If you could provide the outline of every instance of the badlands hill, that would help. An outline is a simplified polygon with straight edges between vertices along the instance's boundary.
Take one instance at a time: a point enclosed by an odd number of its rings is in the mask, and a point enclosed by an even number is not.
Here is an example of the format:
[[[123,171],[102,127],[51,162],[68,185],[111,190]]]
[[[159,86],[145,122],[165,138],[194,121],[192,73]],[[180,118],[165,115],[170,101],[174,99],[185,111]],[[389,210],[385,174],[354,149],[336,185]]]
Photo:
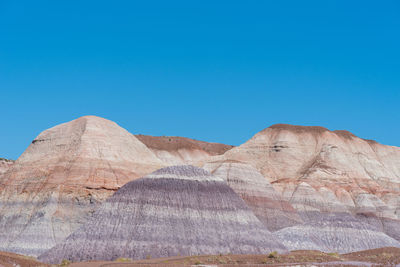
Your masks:
[[[382,145],[372,141],[361,139],[347,132],[341,131],[330,131],[321,127],[312,127],[281,125],[275,125],[260,132],[244,144],[228,151],[223,156],[223,160],[237,160],[250,164],[260,171],[286,199],[290,200],[300,209],[306,210],[341,211],[363,214],[368,213],[381,217],[399,219],[400,189],[400,148]],[[304,202],[306,196],[297,196],[297,191],[309,186],[309,191],[315,191],[313,201]]]
[[[373,141],[361,139],[346,131],[331,131],[325,128],[287,125],[274,125],[258,133],[245,143],[237,147],[203,142],[181,137],[168,137],[134,136],[111,121],[93,116],[85,116],[70,122],[59,125],[41,133],[16,162],[0,160],[0,249],[30,255],[39,255],[58,244],[67,244],[64,239],[90,219],[102,202],[128,182],[144,176],[162,167],[179,164],[191,164],[202,167],[223,180],[244,202],[262,224],[276,235],[288,249],[319,249],[328,252],[348,252],[385,246],[399,246],[400,236],[400,148],[379,144]]]
[[[205,142],[183,137],[167,136],[158,136],[136,135],[137,138],[156,154],[156,156],[168,164],[194,164],[206,160],[211,156],[220,155],[233,148],[233,146],[217,143]]]
[[[122,186],[128,182],[169,164],[168,162],[198,161],[210,156],[221,154],[232,147],[227,145],[208,143],[180,137],[154,137],[140,135],[136,137],[111,121],[94,116],[86,116],[58,125],[39,134],[16,162],[0,158],[0,250],[36,256],[58,243],[80,226],[94,211],[98,205]]]
[[[359,138],[347,131],[331,131],[322,127],[314,127],[283,125],[274,125],[256,134],[247,142],[226,152],[223,156],[217,156],[212,161],[230,161],[234,160],[252,165],[268,180],[284,199],[294,207],[305,223],[304,234],[309,236],[318,222],[325,222],[322,227],[331,227],[332,231],[324,232],[313,231],[312,235],[320,240],[332,237],[332,233],[341,233],[346,237],[346,229],[354,229],[361,222],[361,229],[383,232],[400,241],[400,148],[382,145],[376,142]],[[304,242],[298,246],[295,240],[289,240],[286,244],[290,249],[307,248]],[[345,221],[345,227],[341,229],[334,223],[341,220]],[[298,228],[281,230],[287,232],[300,233]],[[334,245],[326,243],[327,250],[335,250]],[[326,215],[335,216],[336,220],[327,219]],[[287,238],[295,235],[281,234]],[[342,240],[338,235],[332,238]]]
[[[94,212],[97,205],[126,183],[162,167],[164,163],[159,159],[141,142],[134,136],[113,122],[94,116],[87,116],[56,126],[41,133],[11,167],[0,177],[0,250],[10,251],[27,255],[38,255],[62,240],[81,225],[87,216]]]
[[[90,220],[65,240],[39,257],[40,260],[51,263],[60,263],[63,258],[73,261],[102,260],[114,260],[121,257],[137,259],[208,254],[265,254],[273,251],[286,252],[285,248],[263,225],[254,215],[244,202],[226,183],[223,179],[211,175],[202,169],[188,165],[163,168],[143,178],[128,183],[120,189],[98,209]]]

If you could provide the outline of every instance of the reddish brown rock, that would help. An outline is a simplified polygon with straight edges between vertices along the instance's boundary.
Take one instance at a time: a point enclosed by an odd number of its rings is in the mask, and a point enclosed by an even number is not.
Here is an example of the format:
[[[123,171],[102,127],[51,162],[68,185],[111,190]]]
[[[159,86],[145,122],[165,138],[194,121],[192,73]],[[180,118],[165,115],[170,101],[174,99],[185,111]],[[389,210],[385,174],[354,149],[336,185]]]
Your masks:
[[[137,135],[135,136],[156,154],[158,158],[159,158],[167,164],[193,164],[207,160],[211,156],[220,155],[233,148],[233,146],[217,143],[205,142],[183,137],[169,136],[159,136]]]

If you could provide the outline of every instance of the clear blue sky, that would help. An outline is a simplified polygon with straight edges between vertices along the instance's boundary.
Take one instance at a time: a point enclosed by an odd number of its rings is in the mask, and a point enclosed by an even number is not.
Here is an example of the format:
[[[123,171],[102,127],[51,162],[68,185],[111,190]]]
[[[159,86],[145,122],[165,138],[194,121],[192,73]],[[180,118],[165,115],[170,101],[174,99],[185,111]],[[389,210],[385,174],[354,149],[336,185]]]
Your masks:
[[[0,105],[2,112],[0,119],[0,157],[17,158],[40,132],[52,126],[86,115],[98,115],[114,121],[133,133],[186,136],[197,139],[239,145],[261,130],[275,123],[325,126],[330,129],[346,129],[363,138],[374,139],[382,143],[400,146],[400,1],[392,1],[172,1],[34,1],[0,0]]]

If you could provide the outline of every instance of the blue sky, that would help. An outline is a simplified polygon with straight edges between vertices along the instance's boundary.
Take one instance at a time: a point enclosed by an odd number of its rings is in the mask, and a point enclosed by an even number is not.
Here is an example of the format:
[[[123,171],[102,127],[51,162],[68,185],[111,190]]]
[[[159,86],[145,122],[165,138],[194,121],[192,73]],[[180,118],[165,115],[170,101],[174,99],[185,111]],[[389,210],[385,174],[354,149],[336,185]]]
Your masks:
[[[0,105],[2,112],[0,119],[0,157],[17,158],[40,132],[48,128],[84,115],[98,115],[112,120],[133,133],[186,136],[197,139],[238,145],[244,142],[257,132],[275,123],[325,126],[330,129],[346,129],[363,138],[374,139],[382,143],[400,146],[400,1],[160,1],[28,1],[0,0]]]

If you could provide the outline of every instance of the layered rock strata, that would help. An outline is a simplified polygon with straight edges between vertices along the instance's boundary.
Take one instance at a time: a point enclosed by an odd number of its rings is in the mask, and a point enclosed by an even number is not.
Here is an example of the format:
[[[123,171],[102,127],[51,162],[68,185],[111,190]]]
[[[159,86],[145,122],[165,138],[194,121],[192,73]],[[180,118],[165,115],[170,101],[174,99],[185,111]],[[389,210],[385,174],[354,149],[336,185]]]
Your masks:
[[[325,252],[332,252],[345,253],[384,247],[400,247],[400,242],[382,232],[380,229],[369,224],[356,219],[348,213],[322,213],[314,211],[315,212],[307,212],[307,216],[304,224],[288,227],[280,230],[274,233],[285,245],[290,250],[317,250]]]
[[[308,211],[317,211],[321,213],[346,213],[351,215],[360,222],[364,222],[380,229],[392,237],[399,240],[400,232],[400,148],[382,145],[376,142],[359,138],[347,131],[331,131],[322,127],[314,127],[285,125],[279,124],[270,127],[258,133],[248,141],[240,146],[231,149],[221,156],[217,156],[212,160],[225,161],[239,161],[247,163],[255,167],[272,185],[299,213],[303,217],[307,218]]]
[[[78,228],[95,209],[98,203],[105,199],[126,183],[163,166],[162,162],[142,143],[134,136],[116,124],[108,120],[92,116],[87,116],[57,126],[43,132],[38,136],[21,156],[0,179],[0,250],[14,252],[29,255],[38,255],[52,247]]]
[[[120,257],[136,259],[166,257],[168,256],[229,253],[238,254],[264,254],[272,251],[285,252],[285,248],[263,225],[254,215],[241,198],[220,178],[211,175],[202,169],[186,165],[163,168],[143,178],[128,183],[120,189],[101,206],[86,223],[63,242],[38,257],[43,261],[53,263],[58,263],[63,259],[74,261],[101,260],[113,260]]]
[[[8,171],[13,164],[15,162],[12,160],[7,159],[3,158],[0,158],[0,178],[1,180],[1,176]]]
[[[209,171],[215,176],[223,178],[228,184],[247,204],[262,223],[271,231],[275,231],[287,227],[302,223],[302,220],[290,203],[282,198],[265,178],[253,167],[251,165],[236,161],[220,162],[209,162],[204,165],[203,168]]]
[[[135,136],[157,155],[156,156],[169,165],[190,164],[194,164],[205,161],[211,156],[220,155],[233,148],[233,146],[217,143],[205,142],[183,137],[167,136],[159,136],[137,135]]]

